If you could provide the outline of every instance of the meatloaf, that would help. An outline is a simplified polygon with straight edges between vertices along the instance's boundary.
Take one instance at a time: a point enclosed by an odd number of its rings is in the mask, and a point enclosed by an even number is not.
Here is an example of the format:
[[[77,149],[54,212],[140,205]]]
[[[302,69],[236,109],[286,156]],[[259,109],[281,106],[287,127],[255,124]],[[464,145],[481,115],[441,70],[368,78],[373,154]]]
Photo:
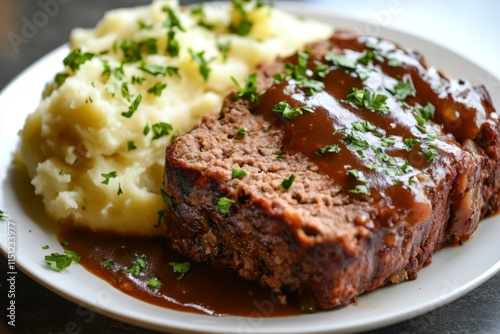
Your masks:
[[[473,86],[465,80],[450,79],[433,67],[417,52],[383,39],[359,35],[350,31],[336,31],[330,39],[309,45],[306,50],[272,64],[264,64],[228,96],[220,113],[206,116],[192,131],[179,137],[167,148],[164,181],[166,198],[165,233],[172,245],[194,261],[202,261],[232,270],[245,279],[256,281],[277,293],[297,293],[310,310],[336,308],[354,302],[359,295],[386,284],[416,279],[418,270],[430,263],[432,254],[447,244],[461,244],[472,236],[481,218],[497,210],[499,205],[499,164],[500,152],[498,117],[485,88]]]

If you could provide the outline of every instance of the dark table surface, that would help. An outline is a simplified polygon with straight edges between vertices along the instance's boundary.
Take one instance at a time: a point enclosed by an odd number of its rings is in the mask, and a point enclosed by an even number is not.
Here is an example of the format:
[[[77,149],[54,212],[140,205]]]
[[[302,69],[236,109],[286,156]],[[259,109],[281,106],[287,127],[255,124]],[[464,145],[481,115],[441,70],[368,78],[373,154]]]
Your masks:
[[[93,27],[101,17],[104,11],[113,8],[148,4],[150,0],[110,0],[106,1],[94,0],[58,0],[58,11],[23,43],[14,46],[7,37],[9,32],[21,34],[22,24],[42,9],[40,3],[48,3],[48,0],[37,1],[27,0],[0,0],[0,89],[4,88],[14,77],[40,57],[67,41],[71,29],[75,27]],[[0,256],[0,290],[1,310],[0,333],[16,332],[21,333],[151,333],[154,332],[140,328],[96,314],[85,317],[76,312],[78,306],[53,293],[32,280],[23,273],[19,273],[16,280],[17,292],[16,297],[17,315],[15,328],[7,325],[6,311],[7,289],[7,260]],[[485,283],[468,294],[449,304],[407,321],[388,327],[376,330],[370,333],[500,333],[500,272]],[[384,10],[390,6],[387,1],[377,1],[373,2],[361,1],[370,15],[383,17]],[[330,5],[335,5],[344,10],[350,7],[341,1],[324,1]],[[492,1],[485,1],[485,5],[495,6]],[[498,15],[492,15],[491,20],[498,20]],[[181,1],[182,5],[195,1]],[[489,55],[483,55],[487,62]],[[424,5],[430,1],[423,1]]]

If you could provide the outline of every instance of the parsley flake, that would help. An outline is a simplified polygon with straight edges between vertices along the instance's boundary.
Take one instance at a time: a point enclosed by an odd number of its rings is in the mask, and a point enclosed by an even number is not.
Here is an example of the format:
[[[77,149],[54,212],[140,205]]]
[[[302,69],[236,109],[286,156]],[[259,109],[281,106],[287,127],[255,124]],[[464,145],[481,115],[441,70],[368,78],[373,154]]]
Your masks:
[[[231,79],[238,89],[238,92],[233,96],[233,100],[239,99],[241,98],[246,99],[254,105],[258,103],[259,98],[259,94],[257,90],[256,81],[257,78],[256,73],[252,73],[246,78],[245,82],[245,86],[241,86],[233,76]]]
[[[319,157],[323,157],[325,154],[326,153],[336,153],[340,152],[340,148],[337,144],[333,144],[331,145],[326,145],[315,151],[315,154],[319,156]]]
[[[370,195],[370,191],[366,185],[356,185],[354,189],[350,189],[349,191],[350,193],[359,194]]]
[[[346,68],[352,70],[356,68],[356,64],[352,59],[345,57],[347,56],[342,55],[334,54],[336,53],[329,51],[325,56],[325,60],[326,60],[332,63],[333,65]]]
[[[419,105],[415,107],[416,114],[415,118],[419,124],[424,125],[430,120],[434,117],[435,112],[435,108],[430,102],[426,102],[428,103],[423,107]]]
[[[52,253],[44,258],[46,264],[52,269],[57,272],[59,272],[64,269],[71,265],[72,262],[79,262],[81,256],[75,252],[68,250],[64,250],[65,254],[56,253]]]
[[[283,116],[284,117],[288,119],[292,119],[297,117],[303,114],[303,110],[310,113],[314,113],[314,111],[310,106],[306,106],[292,107],[285,101],[281,101],[271,109],[275,112],[282,114]]]
[[[172,266],[174,272],[180,274],[177,279],[179,280],[183,278],[190,268],[190,263],[188,262],[179,263],[177,262],[170,262],[169,265]]]
[[[421,149],[421,151],[425,158],[427,162],[431,162],[434,158],[438,156],[438,154],[437,150],[433,149]]]
[[[153,86],[149,88],[147,92],[152,94],[156,96],[161,96],[162,92],[167,86],[167,84],[165,83],[158,82],[153,85]]]
[[[73,71],[75,71],[79,69],[79,67],[87,61],[92,59],[95,55],[92,53],[87,53],[89,52],[82,53],[81,49],[79,48],[74,50],[63,60],[63,64],[68,67]]]
[[[160,192],[163,200],[165,204],[169,205],[171,204],[171,200],[170,196],[168,196],[164,189],[160,189]]]
[[[147,283],[147,285],[148,287],[157,288],[161,287],[163,285],[161,281],[157,278],[156,277],[152,277]]]
[[[125,82],[123,84],[122,82],[121,91],[122,97],[126,99],[126,100],[130,102],[130,98],[128,86]]]
[[[386,104],[387,96],[373,92],[367,89],[360,89],[353,87],[346,97],[347,101],[352,103],[358,106],[364,105],[363,106],[368,109],[378,111],[385,113],[389,111],[388,107]]]
[[[283,179],[279,186],[281,188],[285,190],[289,190],[293,184],[296,178],[296,174],[292,173],[289,177]]]
[[[240,178],[245,176],[248,175],[248,171],[247,173],[245,170],[237,168],[233,168],[232,170],[231,177],[232,179],[236,178]]]
[[[122,112],[121,115],[125,117],[129,118],[137,111],[138,107],[142,100],[142,96],[143,95],[139,94],[132,103],[127,112]]]
[[[348,148],[355,151],[362,151],[367,149],[370,148],[370,144],[366,140],[362,139],[356,131],[348,131],[342,139],[346,142]]]
[[[174,30],[170,29],[167,34],[167,39],[166,52],[172,57],[176,57],[179,55],[180,47],[179,42],[175,37],[176,34]]]
[[[392,89],[386,89],[390,92],[400,101],[406,100],[405,99],[409,96],[415,96],[415,90],[413,86],[413,84],[410,78],[406,81],[397,83]]]
[[[152,125],[153,137],[152,139],[155,140],[160,138],[164,136],[168,136],[173,129],[172,125],[168,123],[163,122],[159,122]]]
[[[237,203],[233,200],[225,197],[222,197],[218,200],[217,205],[217,209],[220,213],[227,214],[229,213],[229,209],[231,205],[232,204]]]
[[[105,179],[100,183],[107,185],[109,184],[109,180],[112,178],[116,178],[118,175],[119,174],[115,171],[111,171],[113,172],[105,173],[101,173],[101,176]]]
[[[164,27],[169,28],[177,28],[181,31],[185,31],[185,30],[182,25],[180,20],[172,8],[168,6],[163,6],[162,11],[166,13],[167,17],[163,24]]]
[[[135,145],[134,141],[127,141],[127,151],[131,151],[137,149],[136,145]]]
[[[136,277],[140,276],[141,271],[147,267],[147,264],[144,258],[144,255],[139,253],[134,254],[136,257],[133,262],[133,266],[123,271],[125,273],[130,273]]]
[[[165,76],[167,73],[167,68],[163,66],[155,64],[141,64],[138,68],[138,69],[150,74],[154,76],[160,75]]]
[[[190,54],[192,61],[196,62],[199,66],[199,71],[205,81],[207,81],[211,71],[211,68],[209,67],[209,63],[213,61],[216,58],[207,59],[206,60],[204,55],[205,51],[203,51],[196,53],[190,48],[188,50]]]
[[[102,262],[102,264],[107,268],[111,268],[113,266],[113,262],[109,261],[111,260],[105,259]]]
[[[239,136],[246,136],[248,133],[246,129],[241,127],[236,131],[236,135]]]

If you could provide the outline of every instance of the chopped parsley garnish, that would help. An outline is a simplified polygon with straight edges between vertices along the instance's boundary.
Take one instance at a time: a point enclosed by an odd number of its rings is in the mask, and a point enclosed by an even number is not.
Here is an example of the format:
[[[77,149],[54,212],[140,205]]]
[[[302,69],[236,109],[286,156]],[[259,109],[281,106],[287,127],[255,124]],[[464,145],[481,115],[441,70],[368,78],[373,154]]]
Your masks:
[[[395,138],[389,137],[383,137],[382,139],[381,137],[381,142],[382,146],[387,147],[394,145],[396,141]]]
[[[204,7],[202,5],[198,5],[192,8],[191,7],[190,14],[193,15],[199,15],[204,16],[205,14]]]
[[[352,125],[355,130],[365,133],[367,132],[371,132],[375,130],[375,126],[373,124],[366,120],[365,120],[361,122],[353,122]]]
[[[46,245],[42,246],[42,249],[46,250],[49,249],[49,245]]]
[[[181,22],[173,10],[169,6],[165,6],[161,9],[167,14],[167,17],[163,24],[164,27],[172,29],[173,28],[177,28],[182,31],[186,31],[185,30],[182,25]]]
[[[69,242],[65,240],[62,240],[60,243],[61,246],[68,246],[69,244]]]
[[[122,66],[119,67],[111,69],[111,72],[114,77],[118,80],[122,80],[124,75],[124,71]]]
[[[127,112],[122,112],[121,115],[125,117],[129,118],[137,111],[138,107],[142,100],[142,96],[143,95],[139,94],[132,103],[129,108]]]
[[[74,50],[63,60],[63,64],[68,67],[73,71],[75,71],[79,69],[79,67],[87,61],[91,59],[95,56],[93,53],[87,53],[89,52],[82,53],[81,49],[79,48]]]
[[[126,99],[126,100],[130,102],[130,98],[128,86],[125,82],[123,84],[122,82],[121,91],[122,97]]]
[[[162,91],[167,87],[167,84],[165,83],[158,82],[148,89],[148,93],[150,93],[156,96],[161,96]]]
[[[434,158],[438,156],[438,153],[436,149],[423,149],[422,147],[421,151],[425,158],[427,162],[431,162]]]
[[[412,82],[410,77],[407,81],[398,83],[391,89],[386,89],[390,92],[400,101],[406,100],[405,99],[409,96],[415,96],[415,90]]]
[[[134,141],[127,141],[127,151],[131,151],[137,149],[136,145],[135,145]]]
[[[360,170],[355,169],[351,169],[347,171],[347,174],[354,177],[359,180],[361,175],[359,171]]]
[[[130,273],[135,276],[139,278],[141,271],[147,267],[147,264],[144,258],[144,255],[139,253],[134,254],[136,257],[133,262],[133,266],[123,271],[125,273]]]
[[[144,77],[140,77],[132,76],[131,82],[133,83],[131,84],[142,84],[145,80],[145,78]]]
[[[176,57],[179,55],[180,47],[179,42],[175,37],[176,34],[174,30],[169,30],[167,34],[167,39],[166,52],[172,57]]]
[[[139,42],[128,40],[123,41],[120,45],[120,49],[122,50],[124,57],[121,63],[127,63],[136,62],[141,60],[143,54],[157,54],[157,38],[148,38]]]
[[[322,63],[318,61],[315,61],[316,66],[315,69],[316,75],[321,78],[325,78],[328,70],[329,69],[328,65]]]
[[[113,172],[105,173],[101,173],[101,176],[105,179],[100,183],[107,185],[109,184],[109,180],[112,178],[116,178],[118,175],[119,174],[115,171],[111,171]]]
[[[331,144],[333,145],[326,145],[319,149],[315,151],[315,154],[321,157],[322,157],[326,154],[324,153],[337,153],[340,151],[340,147],[336,144]]]
[[[113,266],[113,262],[112,262],[108,259],[104,259],[102,262],[103,265],[107,268],[111,268]]]
[[[356,63],[351,59],[343,55],[338,55],[330,51],[325,56],[325,60],[326,60],[332,63],[333,65],[346,68],[352,70],[356,68]]]
[[[346,97],[347,101],[352,103],[358,106],[364,105],[363,106],[368,109],[378,111],[385,113],[389,111],[388,107],[386,104],[387,96],[373,92],[367,89],[360,89],[353,87]]]
[[[60,72],[56,74],[54,80],[58,87],[60,87],[65,81],[69,76],[70,75],[64,72]]]
[[[350,193],[359,194],[370,195],[370,192],[367,186],[365,185],[356,185],[354,189],[350,189],[349,191]]]
[[[172,266],[174,272],[180,274],[177,279],[179,280],[183,278],[190,268],[190,263],[188,262],[179,263],[177,262],[170,262],[169,265]]]
[[[289,190],[293,184],[296,178],[296,174],[292,173],[289,177],[283,179],[279,186],[281,188],[285,190]]]
[[[241,127],[236,131],[236,135],[239,136],[244,136],[248,134],[247,130],[244,128]]]
[[[159,122],[152,125],[153,137],[152,139],[155,140],[160,138],[164,136],[168,136],[173,129],[172,125],[168,123],[163,122]]]
[[[244,6],[252,1],[248,0],[231,0],[232,7],[234,11],[239,12],[239,20],[232,21],[229,27],[230,31],[240,36],[245,36],[249,34],[252,28],[253,23],[248,17],[248,12]],[[257,1],[255,8],[263,7],[263,5],[261,1]]]
[[[404,140],[403,141],[406,147],[405,149],[408,151],[409,151],[416,145],[420,144],[420,141],[417,140],[413,138],[404,138]]]
[[[163,66],[155,64],[141,64],[138,68],[138,69],[150,74],[154,76],[161,75],[165,76],[167,73],[167,68]]]
[[[146,124],[143,130],[143,135],[146,136],[148,135],[150,131],[150,127],[149,124]]]
[[[363,54],[360,58],[357,59],[357,63],[359,63],[365,65],[366,65],[375,58],[375,54],[371,51],[369,50],[365,50]]]
[[[389,165],[396,166],[398,165],[398,160],[395,158],[387,154],[379,147],[372,147],[372,150],[375,152],[376,156],[380,163],[385,163]]]
[[[345,141],[348,148],[355,151],[362,151],[367,149],[370,148],[370,144],[365,140],[360,137],[358,132],[356,131],[348,131],[342,139]]]
[[[415,107],[416,114],[415,118],[419,124],[424,125],[430,120],[434,117],[435,112],[435,108],[430,102],[426,102],[428,103],[423,107],[419,105]]]
[[[218,200],[217,205],[217,209],[220,213],[227,214],[229,213],[230,206],[235,203],[235,201],[231,199],[224,197],[222,197]]]
[[[309,71],[307,66],[309,58],[311,51],[307,49],[306,51],[298,53],[297,64],[298,65],[294,65],[288,61],[285,65],[285,70],[286,74],[283,78],[281,75],[275,75],[275,80],[279,82],[285,79],[292,79],[296,81],[297,85],[303,88],[308,88],[306,95],[312,95],[316,92],[322,91],[325,86],[323,82],[311,78],[310,75],[313,75],[312,71]]]
[[[388,58],[388,62],[387,62],[389,66],[394,67],[401,67],[403,66],[403,62],[395,58]]]
[[[156,277],[152,277],[147,283],[147,286],[150,287],[154,288],[158,288],[162,286],[162,282],[157,278]]]
[[[190,48],[188,50],[190,54],[192,61],[196,62],[199,66],[199,71],[205,81],[207,81],[211,71],[211,69],[208,64],[214,60],[214,58],[209,59],[205,59],[204,55],[205,51],[203,51],[196,53]]]
[[[282,114],[283,116],[284,117],[288,119],[292,119],[297,117],[303,114],[303,110],[310,113],[314,113],[314,110],[310,107],[308,106],[292,107],[285,101],[281,101],[271,109],[275,112]]]
[[[170,196],[167,195],[164,189],[160,189],[160,192],[163,200],[165,204],[169,205],[171,204],[171,200]]]
[[[153,27],[153,23],[147,23],[141,20],[140,20],[137,22],[140,29],[151,30]]]
[[[121,187],[121,183],[119,183],[119,185],[117,193],[118,196],[123,194],[123,191]]]
[[[247,173],[245,170],[237,168],[233,168],[232,170],[231,177],[232,179],[236,178],[240,178],[245,176],[248,175],[248,171]]]
[[[245,86],[241,86],[234,77],[231,77],[231,80],[234,82],[238,89],[238,92],[233,96],[233,100],[242,98],[248,100],[254,105],[258,104],[260,94],[257,90],[256,81],[257,78],[256,73],[252,73],[246,78],[245,82]]]
[[[75,252],[68,250],[64,250],[65,254],[56,253],[52,253],[44,258],[45,262],[49,267],[55,271],[59,272],[65,268],[71,265],[72,262],[79,262],[81,256]]]
[[[220,52],[221,52],[224,63],[227,60],[228,54],[230,50],[230,46],[231,46],[229,41],[220,41],[218,42],[217,43],[217,47]]]

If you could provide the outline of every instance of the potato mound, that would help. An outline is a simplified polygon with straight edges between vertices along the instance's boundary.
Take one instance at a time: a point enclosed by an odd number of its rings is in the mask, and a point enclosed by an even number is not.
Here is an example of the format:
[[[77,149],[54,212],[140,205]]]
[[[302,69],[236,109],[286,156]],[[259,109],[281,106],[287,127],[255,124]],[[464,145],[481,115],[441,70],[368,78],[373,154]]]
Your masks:
[[[64,68],[47,87],[37,111],[29,115],[21,132],[21,158],[26,165],[37,195],[41,195],[48,215],[59,222],[127,234],[157,235],[162,230],[157,228],[163,214],[162,181],[165,148],[176,135],[184,133],[194,126],[204,114],[218,111],[225,95],[234,85],[231,76],[240,82],[262,61],[271,61],[278,56],[286,56],[303,47],[305,43],[325,38],[331,33],[331,28],[318,23],[298,19],[266,5],[262,6],[257,2],[235,1],[230,5],[203,5],[180,9],[177,1],[155,1],[149,6],[112,11],[92,30],[75,29],[71,37],[71,51],[64,61]]]

